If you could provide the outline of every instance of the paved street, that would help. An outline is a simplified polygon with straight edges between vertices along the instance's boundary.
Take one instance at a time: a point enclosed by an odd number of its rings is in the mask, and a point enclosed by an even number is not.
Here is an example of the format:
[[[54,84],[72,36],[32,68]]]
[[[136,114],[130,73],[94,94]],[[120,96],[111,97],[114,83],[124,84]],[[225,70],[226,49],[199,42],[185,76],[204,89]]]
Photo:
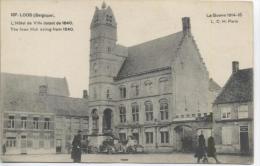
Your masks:
[[[86,154],[82,155],[82,162],[95,163],[119,163],[117,162],[126,163],[196,163],[196,159],[193,154],[173,153],[169,154],[132,154],[134,155],[126,154],[111,154],[113,155],[100,154],[94,155],[96,154]],[[72,161],[69,154],[56,154],[54,155],[11,155],[1,156],[2,163],[3,162],[58,162],[72,162]],[[224,164],[239,164],[237,163],[244,164],[249,164],[253,162],[253,161],[252,157],[246,156],[224,155],[218,155],[219,160]],[[208,163],[215,163],[214,159],[210,158]]]

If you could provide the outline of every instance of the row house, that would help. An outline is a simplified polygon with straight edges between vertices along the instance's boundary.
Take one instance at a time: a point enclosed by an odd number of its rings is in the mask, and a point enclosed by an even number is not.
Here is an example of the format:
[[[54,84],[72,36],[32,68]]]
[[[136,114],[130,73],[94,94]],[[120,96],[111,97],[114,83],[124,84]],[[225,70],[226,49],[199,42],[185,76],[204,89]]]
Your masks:
[[[248,154],[253,153],[253,135],[254,127],[253,122],[254,116],[253,109],[254,111],[253,102],[254,104],[253,95],[253,68],[243,69],[239,69],[239,64],[236,60],[232,64],[232,73],[230,77],[223,88],[221,92],[214,102],[213,110],[214,114],[213,129],[213,133],[215,140],[217,152],[222,153],[233,153]]]

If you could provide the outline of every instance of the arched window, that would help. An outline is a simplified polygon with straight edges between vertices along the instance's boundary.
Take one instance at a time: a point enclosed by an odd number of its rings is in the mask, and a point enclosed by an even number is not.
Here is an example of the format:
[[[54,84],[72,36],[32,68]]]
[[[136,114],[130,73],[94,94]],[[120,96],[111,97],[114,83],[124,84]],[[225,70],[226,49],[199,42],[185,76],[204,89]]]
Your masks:
[[[119,107],[119,111],[120,121],[121,123],[125,123],[126,121],[126,109],[124,105],[120,105]]]
[[[97,97],[97,92],[95,86],[93,89],[93,98],[96,99]]]
[[[110,92],[110,90],[108,88],[106,92],[106,97],[107,99],[111,99]]]
[[[145,103],[145,109],[146,121],[152,121],[153,119],[153,107],[152,102],[148,101],[146,102]]]
[[[93,109],[92,112],[92,129],[97,130],[98,128],[98,116],[97,109]]]
[[[133,103],[132,106],[132,114],[133,122],[138,122],[139,120],[139,107],[137,103]]]
[[[167,120],[168,118],[168,100],[167,99],[164,99],[160,100],[160,119],[163,120]]]

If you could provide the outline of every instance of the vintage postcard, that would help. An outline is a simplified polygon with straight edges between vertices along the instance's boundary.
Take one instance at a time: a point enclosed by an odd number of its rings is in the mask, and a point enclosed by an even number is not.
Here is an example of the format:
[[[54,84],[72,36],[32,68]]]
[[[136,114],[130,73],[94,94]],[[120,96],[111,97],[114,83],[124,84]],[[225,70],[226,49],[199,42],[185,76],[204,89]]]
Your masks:
[[[53,163],[148,163],[191,164],[203,163],[214,164],[254,164],[254,118],[253,77],[254,73],[253,62],[253,2],[247,1],[154,0],[76,0],[1,0],[1,103],[0,160],[4,163]]]

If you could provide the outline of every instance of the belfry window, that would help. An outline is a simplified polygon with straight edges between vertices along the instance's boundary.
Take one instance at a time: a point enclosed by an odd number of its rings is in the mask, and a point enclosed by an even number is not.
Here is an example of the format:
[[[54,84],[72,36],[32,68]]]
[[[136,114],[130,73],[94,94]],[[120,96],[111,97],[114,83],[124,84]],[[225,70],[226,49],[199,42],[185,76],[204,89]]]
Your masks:
[[[112,16],[108,15],[106,15],[106,19],[107,23],[112,23]]]

